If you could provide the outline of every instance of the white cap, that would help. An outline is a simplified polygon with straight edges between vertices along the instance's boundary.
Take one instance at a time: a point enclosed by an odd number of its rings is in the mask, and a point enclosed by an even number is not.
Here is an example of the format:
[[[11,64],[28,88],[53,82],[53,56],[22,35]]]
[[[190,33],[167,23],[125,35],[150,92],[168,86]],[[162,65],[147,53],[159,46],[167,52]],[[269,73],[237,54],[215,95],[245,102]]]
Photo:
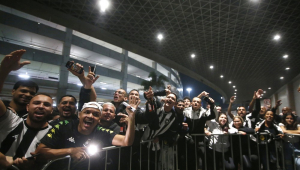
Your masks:
[[[101,111],[102,111],[102,107],[99,103],[95,102],[87,102],[89,103],[84,103],[84,104],[81,111],[85,109],[86,108],[95,108],[100,110]]]

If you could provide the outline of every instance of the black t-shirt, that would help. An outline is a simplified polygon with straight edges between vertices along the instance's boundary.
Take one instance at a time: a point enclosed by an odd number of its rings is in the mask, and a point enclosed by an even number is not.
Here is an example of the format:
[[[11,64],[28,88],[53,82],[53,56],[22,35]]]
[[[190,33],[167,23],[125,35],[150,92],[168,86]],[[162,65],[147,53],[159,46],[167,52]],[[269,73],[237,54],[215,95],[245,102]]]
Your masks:
[[[90,140],[99,144],[101,148],[105,147],[110,146],[112,145],[112,141],[114,137],[116,134],[112,131],[108,129],[98,126],[97,125],[93,132],[89,135],[85,135],[81,134],[78,132],[78,128],[79,120],[64,120],[66,121],[61,121],[57,124],[51,129],[49,131],[41,141],[41,143],[45,144],[47,147],[55,149],[67,148],[76,147],[83,147],[83,145],[86,141]]]

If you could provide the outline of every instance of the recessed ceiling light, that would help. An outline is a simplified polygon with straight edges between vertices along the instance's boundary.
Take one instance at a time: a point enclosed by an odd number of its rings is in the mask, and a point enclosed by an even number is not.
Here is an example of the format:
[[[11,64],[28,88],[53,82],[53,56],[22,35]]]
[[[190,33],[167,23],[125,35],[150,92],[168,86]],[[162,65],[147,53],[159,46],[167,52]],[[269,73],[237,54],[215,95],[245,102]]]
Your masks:
[[[230,81],[227,83],[231,84],[233,82]]]
[[[284,77],[280,77],[280,79],[284,79]]]
[[[270,90],[271,88],[272,87],[267,88]]]
[[[104,82],[100,82],[100,84],[108,84]]]
[[[160,40],[164,39],[163,38],[163,35],[162,34],[158,34],[157,38]]]
[[[278,35],[275,35],[273,39],[275,40],[279,40],[281,37],[281,36],[277,34]]]
[[[18,77],[25,79],[29,79],[30,77],[27,73],[25,74],[19,74]]]
[[[31,44],[30,45],[31,47],[36,48],[41,48],[41,47]]]
[[[223,97],[220,98],[223,99]]]
[[[82,83],[77,83],[78,86],[83,86]]]
[[[237,89],[234,90],[237,91]]]
[[[287,67],[286,70],[289,70],[291,68]]]
[[[39,21],[38,24],[40,24]]]
[[[108,8],[110,4],[111,3],[107,0],[100,0],[99,3],[99,5],[101,12],[105,12]]]
[[[140,78],[139,74],[138,76],[137,74],[136,77]]]
[[[238,96],[233,96],[236,98]]]
[[[266,93],[266,91],[263,91],[263,93]]]
[[[191,54],[191,57],[194,58],[195,56],[195,54]]]
[[[220,78],[223,78],[225,76],[221,75],[220,74]]]
[[[234,94],[236,94],[235,92]]]
[[[69,56],[73,58],[77,58],[77,56],[70,54]]]
[[[106,90],[108,88],[103,88],[105,87],[101,88],[101,89]]]
[[[233,86],[234,89],[236,86]]]
[[[95,63],[98,65],[104,65],[101,63]]]
[[[213,69],[215,67],[212,65],[211,64],[210,69]]]
[[[286,58],[284,59],[288,58],[288,55],[284,55],[283,58]]]

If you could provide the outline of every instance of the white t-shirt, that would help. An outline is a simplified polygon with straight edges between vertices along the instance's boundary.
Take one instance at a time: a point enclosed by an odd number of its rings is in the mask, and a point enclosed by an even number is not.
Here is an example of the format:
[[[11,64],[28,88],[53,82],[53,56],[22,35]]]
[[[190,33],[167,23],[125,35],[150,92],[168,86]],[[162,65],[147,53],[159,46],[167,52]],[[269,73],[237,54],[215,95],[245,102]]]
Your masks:
[[[220,152],[225,151],[223,152],[227,152],[230,145],[229,140],[229,139],[228,135],[211,135],[210,137],[209,148],[211,149],[215,148],[216,151]],[[224,134],[224,133],[221,128],[219,124],[219,123],[214,120],[208,120],[210,121],[205,121],[208,127],[207,131],[208,130],[213,134]]]

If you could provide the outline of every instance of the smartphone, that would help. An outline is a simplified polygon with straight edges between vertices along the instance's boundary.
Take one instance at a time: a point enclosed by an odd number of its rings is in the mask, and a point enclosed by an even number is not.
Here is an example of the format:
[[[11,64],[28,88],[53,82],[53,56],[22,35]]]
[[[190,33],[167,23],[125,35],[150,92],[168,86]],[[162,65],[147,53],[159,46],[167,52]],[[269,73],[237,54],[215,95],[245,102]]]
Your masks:
[[[81,74],[83,72],[83,68],[76,66],[76,63],[72,62],[73,61],[68,61],[66,64],[66,66],[67,68],[72,70],[78,73],[79,74]]]
[[[96,64],[95,66],[91,66],[91,70],[94,74],[94,78],[96,75]]]

